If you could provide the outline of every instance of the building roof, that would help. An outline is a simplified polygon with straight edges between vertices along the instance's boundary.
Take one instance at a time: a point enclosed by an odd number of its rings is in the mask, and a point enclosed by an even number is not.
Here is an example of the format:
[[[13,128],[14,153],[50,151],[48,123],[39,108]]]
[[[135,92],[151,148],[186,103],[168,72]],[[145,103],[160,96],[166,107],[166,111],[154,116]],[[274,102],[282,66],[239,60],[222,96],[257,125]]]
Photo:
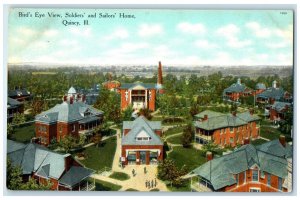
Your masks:
[[[23,103],[20,102],[16,100],[9,97],[8,96],[7,103],[8,107],[17,107],[23,104]]]
[[[264,91],[256,96],[258,97],[256,98],[274,98],[275,100],[279,100],[284,97],[284,94],[285,92],[282,87],[278,88],[270,87],[268,88]]]
[[[64,177],[63,181],[67,182],[71,179],[72,186],[76,183],[80,182],[83,178],[89,176],[92,172],[92,170],[84,168],[80,166],[74,167],[76,168],[71,167],[71,169],[64,174],[65,170],[65,158],[72,155],[68,154],[61,154],[50,150],[43,146],[33,143],[24,144],[20,143],[10,140],[8,140],[7,147],[7,153],[8,157],[12,162],[13,166],[20,166],[23,174],[30,174],[35,173],[39,176],[46,178],[53,178],[59,180]],[[71,174],[74,177],[68,178]]]
[[[152,123],[147,120],[144,116],[140,116],[134,121],[133,122],[133,126],[130,128],[125,128],[127,129],[131,129],[126,135],[122,137],[122,145],[163,145],[163,141],[161,139],[154,131],[156,129],[162,129],[160,128],[158,128],[160,122]],[[152,139],[145,141],[137,140],[136,137],[140,134],[145,134]],[[124,122],[123,125],[123,130],[125,129],[124,127]],[[128,125],[128,122],[125,123],[126,124]],[[153,127],[155,127],[155,129],[151,128]],[[160,126],[161,127],[161,123]]]
[[[284,109],[286,109],[286,107],[290,107],[291,105],[291,103],[283,102],[275,101],[273,105],[270,107],[278,112],[280,112]]]
[[[249,111],[243,112],[244,113],[239,113],[235,116],[232,114],[225,114],[217,112],[207,110],[197,114],[200,118],[204,118],[205,113],[206,114],[208,115],[208,119],[204,121],[195,121],[194,124],[197,127],[206,130],[214,130],[222,128],[231,127],[236,127],[240,126],[245,125],[249,122],[254,121],[256,121],[260,119],[257,115],[251,115]]]
[[[195,169],[189,174],[197,175],[209,181],[215,190],[221,189],[221,188],[235,184],[236,182],[234,175],[245,171],[256,165],[258,166],[261,172],[266,172],[282,178],[285,178],[287,175],[287,164],[286,155],[292,156],[292,148],[289,146],[283,147],[279,142],[279,140],[274,140],[261,145],[256,147],[251,144],[245,145],[241,147],[229,154],[223,156],[209,161]],[[277,147],[281,146],[277,152],[270,148],[268,148],[271,146]]]
[[[239,78],[237,81],[237,83],[233,83],[232,85],[225,89],[224,88],[223,94],[228,93],[226,92],[234,93],[238,93],[243,92],[247,90],[252,90],[244,85],[246,84],[242,84]]]
[[[29,96],[31,95],[29,91],[25,89],[18,89],[14,90],[9,90],[8,92],[8,96],[11,97],[25,96]]]
[[[76,94],[77,93],[74,87],[70,87],[68,91],[68,94]]]
[[[72,166],[69,171],[65,173],[59,181],[59,183],[64,185],[71,186],[71,187],[80,182],[88,177],[92,174],[94,173],[94,171],[90,169],[85,168],[76,166]]]
[[[132,121],[124,121],[123,124],[123,130],[126,129],[131,129],[139,124],[141,124],[145,123],[149,126],[150,126],[151,129],[156,130],[160,130],[162,128],[161,123],[161,121],[148,121],[145,117],[141,115],[142,116],[137,117],[136,120]]]
[[[257,83],[255,89],[260,90],[265,90],[266,89],[266,85],[263,83]]]
[[[54,107],[36,116],[34,120],[39,121],[46,123],[53,123],[58,121],[65,122],[72,122],[82,120],[88,117],[84,115],[84,113],[88,112],[90,113],[89,118],[91,115],[94,116],[103,115],[103,111],[96,109],[91,106],[84,103],[80,101],[75,101],[71,104],[69,104],[71,103],[66,101],[61,104],[58,104]]]
[[[132,89],[136,87],[139,87],[147,89],[154,89],[156,88],[156,84],[148,83],[144,83],[138,82],[136,83],[122,83],[120,87],[120,89]]]
[[[225,115],[227,115],[222,113],[209,110],[204,110],[206,111],[201,112],[194,116],[197,118],[204,118],[204,117],[206,114],[208,118],[216,117]]]

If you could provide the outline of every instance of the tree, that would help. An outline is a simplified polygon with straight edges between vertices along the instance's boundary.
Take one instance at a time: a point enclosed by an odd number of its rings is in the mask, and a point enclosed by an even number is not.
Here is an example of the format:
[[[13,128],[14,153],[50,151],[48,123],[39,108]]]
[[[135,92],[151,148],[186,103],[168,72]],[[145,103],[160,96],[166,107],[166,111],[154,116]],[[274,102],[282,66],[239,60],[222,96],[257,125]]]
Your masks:
[[[204,156],[206,156],[206,152],[210,151],[211,152],[214,154],[220,154],[222,151],[223,150],[219,148],[218,145],[217,145],[212,142],[208,142],[208,143],[203,145],[201,151],[202,149],[203,155]]]
[[[13,118],[12,123],[13,124],[18,126],[24,123],[25,123],[26,119],[24,114],[22,113],[16,113]]]
[[[141,116],[141,115],[145,117],[146,119],[151,120],[153,116],[151,115],[151,111],[147,108],[143,108],[139,110],[138,115]]]
[[[61,139],[59,144],[65,151],[67,153],[73,148],[77,146],[76,141],[74,137],[70,135],[67,135],[65,136]]]
[[[193,125],[189,123],[184,129],[183,132],[181,140],[182,142],[183,147],[186,148],[190,146],[194,138],[194,131],[192,126]]]
[[[190,114],[192,117],[192,118],[201,111],[200,110],[200,109],[197,103],[193,101],[190,109]]]
[[[7,177],[6,184],[8,189],[13,190],[19,190],[21,187],[22,183],[22,179],[21,175],[22,173],[21,168],[17,166],[15,167],[14,167],[9,159],[7,159]]]
[[[32,113],[34,116],[41,113],[42,112],[48,109],[49,109],[49,107],[47,101],[43,100],[39,98],[34,98],[32,101],[31,107],[32,109]]]
[[[133,110],[132,106],[128,106],[125,110],[122,111],[122,121],[131,121],[132,120],[132,116]]]
[[[14,129],[11,123],[8,123],[7,126],[7,137],[9,137],[13,134],[14,130]]]
[[[100,144],[101,144],[103,136],[102,138],[102,134],[98,133],[94,135],[92,139],[92,142],[96,144],[96,145],[98,148]]]
[[[182,181],[181,176],[185,175],[187,172],[184,165],[181,169],[179,169],[177,168],[174,161],[170,159],[166,159],[163,161],[158,163],[158,170],[157,177],[162,180],[164,181],[168,181],[171,183],[171,187],[172,185],[176,186],[179,186],[183,184],[183,179]]]

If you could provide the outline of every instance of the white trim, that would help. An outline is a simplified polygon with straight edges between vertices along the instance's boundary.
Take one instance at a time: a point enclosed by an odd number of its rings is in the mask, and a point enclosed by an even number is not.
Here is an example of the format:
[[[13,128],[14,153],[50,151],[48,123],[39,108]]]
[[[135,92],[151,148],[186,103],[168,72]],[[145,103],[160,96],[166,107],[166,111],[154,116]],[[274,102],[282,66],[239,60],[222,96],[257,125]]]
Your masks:
[[[160,149],[131,149],[126,149],[126,157],[128,157],[129,150],[130,151],[149,151],[150,153],[150,150],[153,152],[156,151],[158,152],[158,157],[161,153]]]

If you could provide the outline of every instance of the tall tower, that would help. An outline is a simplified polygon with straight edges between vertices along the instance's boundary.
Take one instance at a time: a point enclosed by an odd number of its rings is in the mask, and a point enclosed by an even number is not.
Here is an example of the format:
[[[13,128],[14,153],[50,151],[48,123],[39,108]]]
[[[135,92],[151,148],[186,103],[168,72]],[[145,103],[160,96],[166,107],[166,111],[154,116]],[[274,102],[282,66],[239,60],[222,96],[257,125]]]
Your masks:
[[[158,85],[162,85],[163,84],[162,69],[161,61],[159,61],[158,72],[157,86]]]

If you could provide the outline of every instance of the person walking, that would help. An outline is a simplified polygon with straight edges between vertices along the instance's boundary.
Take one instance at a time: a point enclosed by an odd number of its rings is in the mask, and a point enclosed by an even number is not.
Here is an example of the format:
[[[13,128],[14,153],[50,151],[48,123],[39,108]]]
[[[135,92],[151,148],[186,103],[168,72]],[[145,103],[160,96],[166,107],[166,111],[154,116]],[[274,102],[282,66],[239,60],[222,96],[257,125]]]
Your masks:
[[[132,175],[135,176],[135,170],[133,168],[132,173]]]
[[[148,173],[147,172],[147,170],[145,166],[144,168],[144,174]]]
[[[154,186],[154,181],[152,179],[151,184],[151,188],[155,187]]]
[[[155,177],[154,185],[156,188],[157,185],[157,181]]]

